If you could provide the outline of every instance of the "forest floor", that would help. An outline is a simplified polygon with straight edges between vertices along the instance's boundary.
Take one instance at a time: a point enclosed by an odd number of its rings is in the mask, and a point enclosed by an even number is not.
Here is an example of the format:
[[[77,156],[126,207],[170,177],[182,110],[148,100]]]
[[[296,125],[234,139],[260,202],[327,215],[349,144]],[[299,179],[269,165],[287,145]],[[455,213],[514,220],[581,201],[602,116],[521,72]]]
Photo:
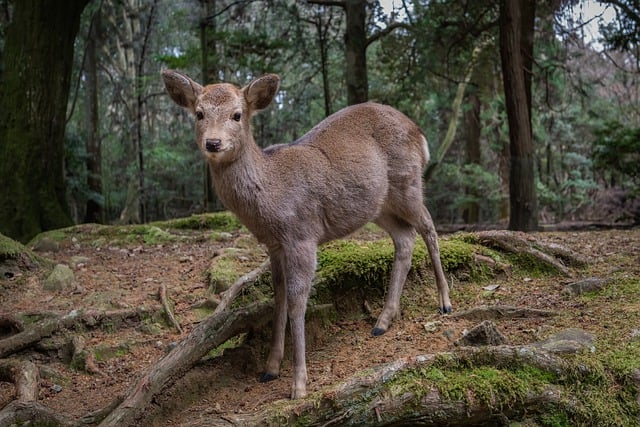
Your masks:
[[[72,267],[76,279],[72,286],[58,291],[44,291],[41,276],[15,272],[0,279],[0,314],[17,314],[35,317],[75,310],[120,311],[159,308],[159,291],[164,284],[182,330],[181,334],[160,315],[151,315],[143,321],[114,321],[99,328],[60,332],[36,346],[17,353],[42,367],[38,402],[74,420],[111,404],[116,396],[125,394],[144,370],[162,357],[212,311],[207,305],[214,295],[206,272],[214,259],[230,247],[239,247],[247,251],[238,258],[246,273],[267,258],[244,228],[214,235],[210,229],[181,231],[181,239],[137,237],[118,240],[91,226],[81,226],[46,244],[36,245],[38,255]],[[631,345],[637,350],[640,332],[640,229],[531,233],[536,241],[563,245],[589,260],[588,266],[570,271],[573,277],[513,268],[477,281],[465,273],[447,272],[452,286],[451,297],[456,313],[480,306],[498,304],[554,311],[555,316],[495,319],[497,327],[511,345],[525,345],[567,328],[580,328],[594,335],[596,352],[615,352]],[[372,337],[370,331],[384,299],[381,293],[359,293],[350,310],[339,310],[332,321],[309,327],[307,353],[310,394],[351,377],[354,373],[406,357],[455,350],[457,341],[478,321],[437,314],[437,296],[430,268],[419,274],[412,273],[403,295],[403,314],[382,337]],[[152,403],[157,406],[147,425],[203,426],[212,418],[232,420],[235,415],[257,412],[288,397],[292,375],[290,355],[287,351],[279,379],[264,384],[256,381],[267,355],[268,330],[264,336],[233,340],[226,350],[213,351]],[[58,344],[79,333],[94,356],[92,369],[73,369],[68,346]],[[573,297],[562,291],[568,284],[585,277],[612,279],[604,290]],[[0,410],[17,396],[12,384],[0,381]],[[356,241],[370,241],[386,237],[377,229],[368,228],[350,237]],[[0,340],[10,332],[0,329]],[[452,236],[441,234],[441,241]],[[243,297],[253,298],[249,290]]]

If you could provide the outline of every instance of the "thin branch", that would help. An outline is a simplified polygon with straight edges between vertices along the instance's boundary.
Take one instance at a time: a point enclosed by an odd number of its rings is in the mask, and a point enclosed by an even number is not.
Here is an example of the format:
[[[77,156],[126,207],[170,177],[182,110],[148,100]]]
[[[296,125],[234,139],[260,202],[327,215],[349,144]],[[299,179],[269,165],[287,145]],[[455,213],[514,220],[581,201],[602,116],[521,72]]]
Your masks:
[[[164,311],[172,324],[177,330],[180,334],[184,333],[179,323],[176,319],[173,313],[168,300],[166,286],[163,282],[160,287],[159,292],[159,297],[164,310]]]
[[[366,44],[367,47],[374,42],[385,36],[389,34],[398,28],[403,28],[409,31],[413,29],[410,25],[400,22],[394,22],[389,24],[385,29],[378,31],[368,38]]]

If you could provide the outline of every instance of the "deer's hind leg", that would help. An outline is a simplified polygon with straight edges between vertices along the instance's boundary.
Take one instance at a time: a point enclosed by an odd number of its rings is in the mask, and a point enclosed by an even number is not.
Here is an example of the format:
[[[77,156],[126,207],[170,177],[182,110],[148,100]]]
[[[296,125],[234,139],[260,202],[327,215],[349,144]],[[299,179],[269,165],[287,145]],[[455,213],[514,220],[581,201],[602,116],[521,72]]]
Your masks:
[[[411,262],[415,241],[416,232],[413,226],[392,214],[383,214],[374,221],[389,233],[393,241],[395,250],[390,282],[388,291],[383,310],[379,316],[376,324],[372,331],[372,335],[377,336],[381,335],[386,332],[394,319],[399,315],[400,309],[400,299],[403,287],[408,273],[411,266]]]
[[[440,255],[436,229],[428,209],[422,203],[418,210],[419,216],[414,224],[415,227],[422,237],[427,247],[429,253],[435,276],[439,299],[439,310],[441,314],[452,313],[452,307],[449,295],[449,286],[443,271]]]

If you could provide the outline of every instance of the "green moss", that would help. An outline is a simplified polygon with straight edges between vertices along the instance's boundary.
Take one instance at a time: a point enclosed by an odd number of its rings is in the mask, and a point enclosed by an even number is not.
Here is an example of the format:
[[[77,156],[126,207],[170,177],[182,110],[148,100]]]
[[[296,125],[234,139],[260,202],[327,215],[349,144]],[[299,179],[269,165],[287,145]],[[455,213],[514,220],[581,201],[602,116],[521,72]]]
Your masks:
[[[325,286],[332,288],[348,288],[365,284],[374,287],[382,287],[390,272],[393,259],[393,245],[389,239],[376,241],[364,242],[353,240],[339,240],[324,245],[320,250],[318,256],[318,280]]]
[[[22,253],[28,252],[28,249],[22,244],[0,233],[0,260],[9,259],[14,259],[18,257]]]
[[[239,230],[242,226],[236,215],[226,211],[224,212],[209,213],[203,214],[193,215],[189,217],[157,222],[153,223],[155,226],[166,228],[188,230],[199,230],[208,229],[227,232]]]
[[[121,357],[127,354],[131,351],[130,344],[124,343],[114,347],[108,346],[99,346],[94,349],[94,355],[97,362],[104,361],[114,358]]]
[[[473,265],[474,263],[473,254],[478,251],[476,246],[458,238],[453,237],[448,239],[441,239],[439,243],[441,261],[444,271],[452,271],[464,267]]]
[[[505,255],[505,256],[509,263],[513,266],[515,271],[528,276],[536,278],[552,276],[552,275],[556,275],[560,272],[553,267],[553,266],[538,259],[529,254],[523,253],[514,254],[510,253]]]

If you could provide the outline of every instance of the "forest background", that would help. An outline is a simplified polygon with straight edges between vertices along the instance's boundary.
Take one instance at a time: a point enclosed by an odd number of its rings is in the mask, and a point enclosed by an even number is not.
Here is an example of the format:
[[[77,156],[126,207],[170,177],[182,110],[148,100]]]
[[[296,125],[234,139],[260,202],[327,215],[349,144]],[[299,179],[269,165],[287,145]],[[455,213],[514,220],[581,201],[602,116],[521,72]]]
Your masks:
[[[261,146],[295,140],[328,115],[349,104],[370,100],[392,105],[414,119],[426,133],[434,159],[425,176],[427,204],[438,224],[489,224],[523,230],[537,229],[540,224],[581,220],[638,223],[640,219],[640,4],[635,0],[596,1],[396,0],[388,2],[357,0],[338,1],[248,0],[0,0],[0,233],[25,241],[44,230],[82,222],[138,223],[222,209],[209,182],[207,169],[194,143],[192,117],[172,104],[161,85],[160,69],[178,68],[200,82],[228,81],[242,86],[261,73],[276,72],[283,81],[275,104],[254,118],[254,135]]]

